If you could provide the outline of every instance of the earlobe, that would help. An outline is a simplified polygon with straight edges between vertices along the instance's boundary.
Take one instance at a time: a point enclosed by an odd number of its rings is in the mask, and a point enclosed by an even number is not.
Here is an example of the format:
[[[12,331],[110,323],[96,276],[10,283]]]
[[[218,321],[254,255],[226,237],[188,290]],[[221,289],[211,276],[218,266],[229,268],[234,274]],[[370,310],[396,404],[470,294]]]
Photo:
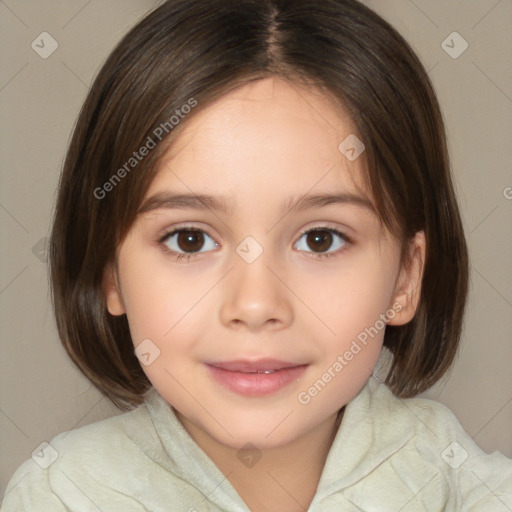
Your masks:
[[[410,242],[409,249],[409,257],[406,265],[403,266],[398,277],[392,304],[399,304],[401,307],[395,307],[397,313],[393,318],[388,321],[388,325],[403,325],[411,321],[415,316],[418,306],[421,293],[423,275],[426,251],[426,244],[424,231],[416,232],[414,239]]]
[[[126,313],[119,286],[117,276],[117,271],[114,264],[110,263],[105,268],[103,276],[102,287],[108,311],[111,315],[118,316]]]

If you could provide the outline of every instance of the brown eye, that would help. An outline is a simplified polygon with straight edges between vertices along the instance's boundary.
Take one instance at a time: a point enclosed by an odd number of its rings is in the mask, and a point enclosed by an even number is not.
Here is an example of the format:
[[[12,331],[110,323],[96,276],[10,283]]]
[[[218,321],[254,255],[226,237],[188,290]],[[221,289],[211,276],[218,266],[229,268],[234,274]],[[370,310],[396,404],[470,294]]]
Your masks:
[[[193,229],[179,228],[181,229],[176,229],[162,237],[159,242],[164,245],[169,252],[180,255],[187,254],[191,254],[200,252],[204,252],[215,249],[218,245],[208,233],[200,229]]]
[[[204,236],[202,232],[196,231],[182,231],[178,233],[177,241],[178,247],[185,252],[197,252],[201,249],[204,242]]]
[[[344,234],[333,228],[321,227],[311,229],[303,233],[296,245],[299,250],[310,253],[311,255],[319,258],[325,256],[335,256],[348,245],[351,243],[350,239]]]
[[[333,241],[332,232],[325,230],[315,230],[307,233],[307,242],[308,246],[312,248],[316,252],[324,252],[328,250],[331,246]]]

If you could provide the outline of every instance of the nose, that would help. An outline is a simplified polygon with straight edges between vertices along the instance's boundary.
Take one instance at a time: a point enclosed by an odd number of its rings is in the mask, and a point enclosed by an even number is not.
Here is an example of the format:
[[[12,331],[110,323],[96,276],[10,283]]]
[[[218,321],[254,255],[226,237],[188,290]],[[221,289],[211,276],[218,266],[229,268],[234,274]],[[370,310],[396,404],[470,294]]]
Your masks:
[[[287,281],[279,272],[268,266],[268,262],[265,252],[256,261],[249,263],[235,255],[233,269],[229,274],[223,285],[220,315],[222,324],[230,329],[243,330],[257,332],[261,330],[278,330],[289,326],[293,320],[293,311],[291,301],[292,292],[282,283]]]

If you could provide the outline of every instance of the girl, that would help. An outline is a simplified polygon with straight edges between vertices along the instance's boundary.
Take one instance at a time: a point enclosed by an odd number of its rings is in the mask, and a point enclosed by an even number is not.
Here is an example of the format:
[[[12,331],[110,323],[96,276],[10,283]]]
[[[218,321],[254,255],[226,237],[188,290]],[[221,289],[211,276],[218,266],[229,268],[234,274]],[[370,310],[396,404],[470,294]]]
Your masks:
[[[453,362],[460,336],[468,282],[467,250],[451,178],[442,118],[433,88],[416,55],[391,26],[355,0],[170,0],[150,14],[125,36],[100,71],[81,112],[64,165],[50,244],[51,281],[57,326],[66,351],[81,370],[124,414],[57,436],[15,472],[6,492],[2,510],[57,511],[376,511],[512,511],[512,462],[498,452],[488,455],[476,446],[449,410],[434,401],[412,398],[439,381]]]

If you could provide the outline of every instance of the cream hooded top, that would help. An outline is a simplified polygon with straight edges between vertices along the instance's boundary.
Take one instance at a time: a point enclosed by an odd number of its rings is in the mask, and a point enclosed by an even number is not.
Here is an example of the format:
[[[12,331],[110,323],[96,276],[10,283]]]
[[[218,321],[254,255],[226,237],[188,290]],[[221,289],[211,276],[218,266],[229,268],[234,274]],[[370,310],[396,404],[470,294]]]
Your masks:
[[[315,496],[307,511],[312,512],[362,511],[367,512],[512,512],[512,461],[497,451],[486,455],[463,429],[453,414],[445,406],[427,399],[400,399],[395,397],[386,385],[371,377],[357,397],[347,405],[342,421],[327,458]],[[189,435],[167,402],[153,389],[148,393],[145,403],[134,410],[56,436],[41,452],[21,465],[12,477],[5,494],[1,510],[5,512],[89,512],[170,512],[249,512],[248,508],[226,478]]]

